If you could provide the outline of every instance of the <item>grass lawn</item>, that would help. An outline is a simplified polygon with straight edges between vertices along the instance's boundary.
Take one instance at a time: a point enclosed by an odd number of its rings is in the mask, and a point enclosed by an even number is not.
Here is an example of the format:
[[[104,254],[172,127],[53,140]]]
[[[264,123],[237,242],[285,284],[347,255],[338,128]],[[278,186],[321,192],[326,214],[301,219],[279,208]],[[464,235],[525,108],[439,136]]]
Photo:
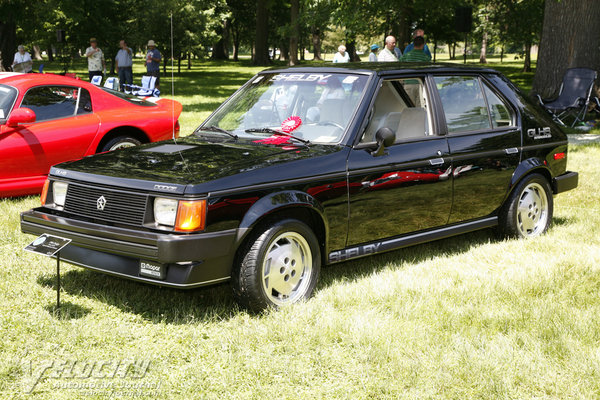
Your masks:
[[[396,399],[446,398],[515,399],[592,399],[600,396],[600,186],[599,144],[572,146],[569,155],[569,169],[581,172],[579,189],[555,197],[554,225],[545,236],[531,240],[498,240],[491,229],[324,268],[314,299],[282,310],[252,315],[236,307],[227,285],[187,291],[164,289],[111,277],[65,264],[61,266],[63,308],[55,312],[55,261],[22,250],[34,237],[20,234],[18,213],[39,204],[38,196],[0,201],[0,398],[71,399],[75,398],[246,399]],[[183,126],[191,131],[218,103],[260,68],[234,63],[217,64],[197,63],[193,70],[175,79],[176,98],[184,104]]]

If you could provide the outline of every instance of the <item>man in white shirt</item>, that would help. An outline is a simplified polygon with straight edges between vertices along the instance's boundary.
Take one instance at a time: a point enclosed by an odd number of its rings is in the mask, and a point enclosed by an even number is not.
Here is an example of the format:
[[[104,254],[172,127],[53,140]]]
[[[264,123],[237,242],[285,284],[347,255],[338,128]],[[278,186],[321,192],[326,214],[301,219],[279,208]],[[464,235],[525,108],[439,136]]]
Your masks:
[[[85,56],[87,57],[88,61],[89,80],[91,81],[94,76],[98,75],[102,76],[106,68],[105,61],[103,53],[101,49],[97,47],[97,42],[95,38],[90,38],[90,47],[87,48]]]
[[[24,45],[19,45],[17,54],[15,52],[14,60],[12,64],[13,71],[18,72],[23,72],[27,73],[32,72],[32,59],[29,53],[25,51]]]
[[[387,36],[385,40],[385,46],[383,50],[379,52],[378,59],[379,62],[393,62],[393,61],[397,62],[398,60],[394,52],[396,44],[396,40],[394,36]]]

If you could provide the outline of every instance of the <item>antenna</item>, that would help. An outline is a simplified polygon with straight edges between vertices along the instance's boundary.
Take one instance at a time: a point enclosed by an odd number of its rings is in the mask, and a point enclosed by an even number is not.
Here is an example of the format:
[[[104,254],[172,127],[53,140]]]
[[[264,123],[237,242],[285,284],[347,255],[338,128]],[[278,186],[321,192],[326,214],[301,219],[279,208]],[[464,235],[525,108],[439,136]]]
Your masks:
[[[173,42],[174,44],[173,37],[173,15],[171,12],[170,17],[170,36],[171,58],[171,91],[172,101],[175,101],[174,96],[174,55]],[[173,102],[172,107],[172,139],[176,144],[175,131],[175,122],[174,111],[175,105]]]

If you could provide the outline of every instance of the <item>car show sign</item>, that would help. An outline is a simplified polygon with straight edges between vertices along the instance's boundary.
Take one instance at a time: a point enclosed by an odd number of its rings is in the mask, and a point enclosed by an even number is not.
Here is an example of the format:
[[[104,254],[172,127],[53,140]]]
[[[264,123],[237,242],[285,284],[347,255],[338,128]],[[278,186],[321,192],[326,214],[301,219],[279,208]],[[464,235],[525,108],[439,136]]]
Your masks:
[[[44,233],[36,239],[31,243],[25,247],[25,250],[28,251],[41,254],[47,256],[53,256],[71,242],[71,239],[68,239],[56,236],[51,235]]]

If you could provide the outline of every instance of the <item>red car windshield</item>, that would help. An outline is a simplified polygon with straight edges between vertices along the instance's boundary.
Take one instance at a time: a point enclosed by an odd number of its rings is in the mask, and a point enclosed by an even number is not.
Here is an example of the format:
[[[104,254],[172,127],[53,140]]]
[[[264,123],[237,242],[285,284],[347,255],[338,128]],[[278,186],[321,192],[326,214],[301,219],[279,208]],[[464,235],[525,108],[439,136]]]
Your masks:
[[[1,123],[5,122],[12,107],[14,103],[17,94],[17,90],[12,87],[4,85],[0,85],[0,121]]]

